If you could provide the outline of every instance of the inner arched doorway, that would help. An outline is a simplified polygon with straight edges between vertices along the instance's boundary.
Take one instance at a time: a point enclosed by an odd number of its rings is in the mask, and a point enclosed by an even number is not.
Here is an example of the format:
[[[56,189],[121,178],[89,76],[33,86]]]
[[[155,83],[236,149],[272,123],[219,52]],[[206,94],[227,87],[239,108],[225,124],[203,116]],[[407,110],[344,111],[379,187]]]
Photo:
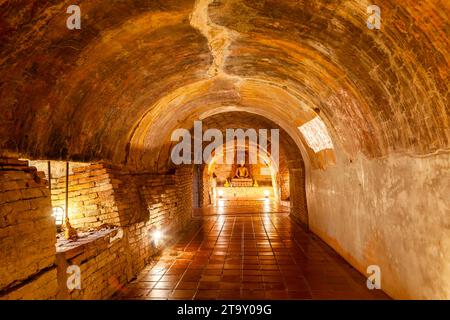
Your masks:
[[[261,210],[276,212],[290,212],[294,218],[306,225],[308,224],[308,216],[306,194],[306,181],[305,166],[301,152],[295,142],[285,129],[265,117],[253,113],[238,111],[222,112],[207,117],[202,120],[202,133],[212,130],[218,130],[224,140],[213,151],[210,158],[206,159],[200,164],[194,165],[193,171],[194,175],[193,198],[194,207],[209,208],[231,206],[240,207],[239,212]],[[238,153],[243,152],[244,167],[248,174],[244,182],[237,178],[239,164]],[[243,141],[233,138],[232,142],[227,141],[227,130],[241,130],[247,135]],[[264,133],[263,138],[267,137],[266,141],[251,141],[251,129],[255,134]],[[203,150],[206,150],[214,139],[202,141]],[[169,147],[172,151],[179,141],[172,141]],[[191,136],[195,136],[195,130],[192,126],[188,126]],[[255,161],[250,158],[253,151],[258,153]],[[176,168],[175,164],[169,159],[169,168]],[[225,160],[232,154],[230,164]],[[196,144],[193,137],[192,145]],[[164,153],[170,155],[171,151]],[[220,210],[214,212],[224,212]]]

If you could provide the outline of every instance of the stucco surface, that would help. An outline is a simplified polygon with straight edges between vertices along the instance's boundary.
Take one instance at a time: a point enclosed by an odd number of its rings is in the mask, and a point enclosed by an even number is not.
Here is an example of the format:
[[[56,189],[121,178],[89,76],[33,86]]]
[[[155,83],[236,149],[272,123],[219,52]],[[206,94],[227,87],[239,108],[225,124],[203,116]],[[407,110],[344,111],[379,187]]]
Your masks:
[[[350,163],[349,160],[339,157],[337,165],[324,171],[312,170],[310,183],[307,187],[310,229],[328,243],[361,272],[366,273],[368,265],[379,265],[381,269],[382,289],[394,298],[435,299],[450,299],[450,161],[448,152],[421,157],[413,157],[397,155],[381,159],[368,159],[360,156]]]

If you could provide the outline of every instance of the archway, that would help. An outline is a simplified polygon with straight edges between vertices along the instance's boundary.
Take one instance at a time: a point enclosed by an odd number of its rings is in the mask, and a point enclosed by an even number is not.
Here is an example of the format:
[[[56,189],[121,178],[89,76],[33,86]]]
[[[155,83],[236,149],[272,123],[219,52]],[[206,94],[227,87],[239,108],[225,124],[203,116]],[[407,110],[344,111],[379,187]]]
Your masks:
[[[299,148],[290,135],[281,127],[272,121],[259,115],[245,111],[233,111],[229,112],[220,112],[204,117],[201,123],[203,132],[212,129],[220,131],[224,140],[217,146],[222,154],[214,153],[211,159],[205,158],[199,169],[202,173],[198,175],[202,178],[199,185],[199,193],[202,199],[201,206],[214,205],[219,197],[217,192],[226,193],[222,198],[261,201],[277,204],[271,210],[278,211],[278,206],[283,206],[282,211],[289,210],[293,216],[304,224],[308,226],[308,217],[306,193],[306,176],[305,165]],[[238,148],[243,147],[247,153],[252,146],[257,150],[260,158],[256,164],[251,188],[236,189],[232,188],[232,179],[235,174],[237,163],[236,153]],[[266,130],[268,140],[263,145],[247,140],[241,145],[241,141],[236,140],[235,143],[228,144],[226,140],[226,129],[232,130],[241,129],[244,133],[253,129],[255,133]],[[219,174],[215,182],[217,188],[214,192],[211,179],[216,158],[220,156],[223,160],[228,150],[233,152],[233,163],[225,164],[223,168],[226,172]],[[164,141],[159,139],[162,150],[158,156],[161,163],[168,162],[168,168],[176,169],[170,159],[171,151],[179,141]],[[271,130],[276,130],[276,147],[272,148]],[[263,180],[259,180],[261,163],[268,171],[263,176]],[[187,127],[194,137],[194,129],[192,122]],[[202,141],[203,151],[207,147],[210,141]],[[277,151],[276,160],[271,153],[272,149]],[[227,187],[223,188],[227,179]],[[255,180],[258,187],[254,188]],[[190,146],[194,146],[194,139]]]

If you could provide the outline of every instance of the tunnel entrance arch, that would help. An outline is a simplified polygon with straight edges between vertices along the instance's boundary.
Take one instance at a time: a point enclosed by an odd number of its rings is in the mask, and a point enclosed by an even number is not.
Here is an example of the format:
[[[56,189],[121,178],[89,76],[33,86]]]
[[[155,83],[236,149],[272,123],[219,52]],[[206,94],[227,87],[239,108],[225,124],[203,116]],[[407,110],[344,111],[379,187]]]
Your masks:
[[[209,163],[193,165],[194,175],[194,203],[201,207],[214,206],[220,202],[224,205],[224,200],[231,201],[225,203],[244,204],[253,201],[257,203],[268,203],[288,207],[293,216],[303,223],[308,225],[308,214],[306,194],[306,175],[305,166],[302,155],[297,145],[289,134],[280,126],[274,122],[262,116],[253,113],[239,111],[221,112],[203,118],[203,130],[214,128],[224,131],[228,128],[247,130],[252,128],[256,130],[263,129],[274,129],[279,130],[279,154],[276,162],[271,155],[272,141],[270,138],[261,155],[261,163],[257,165],[246,164],[252,176],[252,185],[247,188],[233,189],[232,179],[236,170],[237,163],[219,165],[215,163],[216,154],[211,158]],[[239,148],[239,143],[229,146],[224,142],[219,148],[225,154],[228,148]],[[170,155],[177,142],[172,140],[164,154]],[[174,170],[177,166],[168,158],[168,167]],[[248,153],[249,147],[248,140],[243,144]],[[185,126],[186,130],[193,130],[192,124]],[[203,147],[210,143],[203,141]]]

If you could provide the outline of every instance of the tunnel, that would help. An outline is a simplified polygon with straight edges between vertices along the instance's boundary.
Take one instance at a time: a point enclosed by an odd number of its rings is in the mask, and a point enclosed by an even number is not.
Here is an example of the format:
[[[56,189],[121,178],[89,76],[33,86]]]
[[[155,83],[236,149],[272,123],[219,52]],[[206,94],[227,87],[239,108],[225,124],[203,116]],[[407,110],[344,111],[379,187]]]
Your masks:
[[[448,1],[378,0],[373,2],[350,0],[176,0],[70,1],[0,0],[0,300],[195,299],[450,299],[450,208],[449,5]]]

